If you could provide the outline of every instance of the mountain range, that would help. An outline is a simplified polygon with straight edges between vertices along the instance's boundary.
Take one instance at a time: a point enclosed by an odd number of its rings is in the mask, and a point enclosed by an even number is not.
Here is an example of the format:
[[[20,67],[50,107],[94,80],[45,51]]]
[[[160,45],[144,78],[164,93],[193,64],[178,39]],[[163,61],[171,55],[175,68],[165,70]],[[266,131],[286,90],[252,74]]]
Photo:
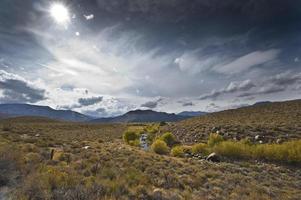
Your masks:
[[[91,120],[93,118],[77,112],[68,110],[56,110],[51,108],[47,106],[41,106],[26,104],[0,104],[0,117],[5,118],[10,117],[31,116],[48,117],[46,118],[61,120],[67,121],[82,122]]]
[[[172,114],[163,112],[158,112],[151,110],[133,110],[135,111],[130,111],[122,115],[116,117],[108,118],[101,118],[90,121],[95,123],[100,122],[109,122],[113,123],[118,122],[159,122],[163,121],[170,122],[178,121],[189,118],[192,116],[177,115],[173,113]]]
[[[136,110],[130,111],[122,115],[114,117],[104,118],[97,118],[85,115],[74,111],[68,110],[56,110],[51,108],[47,106],[41,106],[26,104],[0,104],[0,118],[4,118],[26,116],[31,116],[46,117],[52,119],[67,121],[81,122],[104,123],[111,123],[134,122],[162,122],[160,121],[173,122],[178,121],[189,118],[206,114],[205,112],[198,112],[188,111],[182,112],[178,114],[162,112],[158,112],[151,110]]]

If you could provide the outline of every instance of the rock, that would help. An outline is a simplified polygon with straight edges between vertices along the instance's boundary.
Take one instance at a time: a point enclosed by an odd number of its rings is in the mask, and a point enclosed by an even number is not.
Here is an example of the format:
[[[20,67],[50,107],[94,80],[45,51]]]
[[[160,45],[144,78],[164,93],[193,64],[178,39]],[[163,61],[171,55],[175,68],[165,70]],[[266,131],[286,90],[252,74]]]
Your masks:
[[[184,157],[191,157],[191,155],[187,153],[183,154],[186,156]]]
[[[220,160],[219,156],[215,153],[212,153],[208,156],[207,156],[206,160],[208,161],[215,162],[220,162]]]
[[[256,135],[255,138],[255,140],[259,140],[260,139],[260,135]]]
[[[258,142],[261,144],[264,142],[261,140]]]
[[[59,160],[63,153],[64,153],[62,149],[58,148],[53,148],[52,150],[51,148],[50,156],[50,160],[56,161],[60,161]]]

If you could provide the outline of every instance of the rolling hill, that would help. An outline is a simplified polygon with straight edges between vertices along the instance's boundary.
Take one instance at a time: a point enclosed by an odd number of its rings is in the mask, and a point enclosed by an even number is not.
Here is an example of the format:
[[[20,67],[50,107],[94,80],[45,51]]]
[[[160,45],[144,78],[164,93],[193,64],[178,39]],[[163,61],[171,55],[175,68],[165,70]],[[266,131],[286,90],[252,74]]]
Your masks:
[[[68,110],[56,110],[51,108],[47,106],[41,106],[26,104],[0,104],[0,110],[1,116],[5,116],[3,118],[11,117],[28,116],[46,117],[52,119],[68,121],[82,122],[91,120],[92,118],[88,116],[84,115],[80,113]]]
[[[219,130],[225,137],[230,139],[253,138],[258,135],[262,138],[263,142],[274,142],[278,139],[286,140],[298,138],[301,138],[301,100],[291,100],[293,101],[277,102],[261,103],[246,107],[224,111],[208,114],[204,116],[196,117],[185,120],[166,126],[166,130],[171,131],[181,140],[186,143],[192,143],[207,140],[209,134],[214,131]]]

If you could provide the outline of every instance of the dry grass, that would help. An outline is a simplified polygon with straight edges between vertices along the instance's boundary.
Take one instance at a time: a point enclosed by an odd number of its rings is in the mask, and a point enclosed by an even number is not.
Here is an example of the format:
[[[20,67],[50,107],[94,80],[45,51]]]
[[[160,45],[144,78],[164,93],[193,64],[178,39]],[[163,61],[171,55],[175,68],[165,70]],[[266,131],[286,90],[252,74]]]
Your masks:
[[[66,123],[51,121],[38,121],[26,119],[10,121],[11,127],[9,131],[0,129],[0,166],[1,174],[8,175],[1,178],[3,185],[8,186],[11,190],[10,196],[14,199],[65,199],[69,200],[102,199],[241,199],[301,199],[301,172],[297,169],[271,164],[247,162],[221,163],[217,164],[188,158],[179,158],[159,155],[141,150],[137,147],[126,145],[122,140],[122,133],[127,129],[144,129],[143,125],[138,126],[117,124],[113,125],[103,125]],[[54,155],[52,160],[50,159],[51,149],[54,149]],[[9,121],[0,121],[1,126]],[[6,162],[9,165],[1,165]],[[3,170],[10,173],[3,173]]]

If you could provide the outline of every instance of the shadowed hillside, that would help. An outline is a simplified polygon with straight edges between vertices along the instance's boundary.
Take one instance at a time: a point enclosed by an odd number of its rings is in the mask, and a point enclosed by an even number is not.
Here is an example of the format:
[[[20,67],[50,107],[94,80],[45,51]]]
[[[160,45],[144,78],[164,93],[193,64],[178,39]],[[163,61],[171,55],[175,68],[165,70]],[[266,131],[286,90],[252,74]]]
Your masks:
[[[206,140],[211,132],[219,131],[225,138],[232,139],[238,139],[249,137],[253,139],[257,134],[262,138],[263,142],[276,142],[277,139],[286,140],[297,138],[301,138],[301,100],[294,100],[292,101],[258,104],[253,106],[219,112],[189,119],[171,124],[165,127],[166,129],[171,131],[182,141],[186,143],[193,143]]]

